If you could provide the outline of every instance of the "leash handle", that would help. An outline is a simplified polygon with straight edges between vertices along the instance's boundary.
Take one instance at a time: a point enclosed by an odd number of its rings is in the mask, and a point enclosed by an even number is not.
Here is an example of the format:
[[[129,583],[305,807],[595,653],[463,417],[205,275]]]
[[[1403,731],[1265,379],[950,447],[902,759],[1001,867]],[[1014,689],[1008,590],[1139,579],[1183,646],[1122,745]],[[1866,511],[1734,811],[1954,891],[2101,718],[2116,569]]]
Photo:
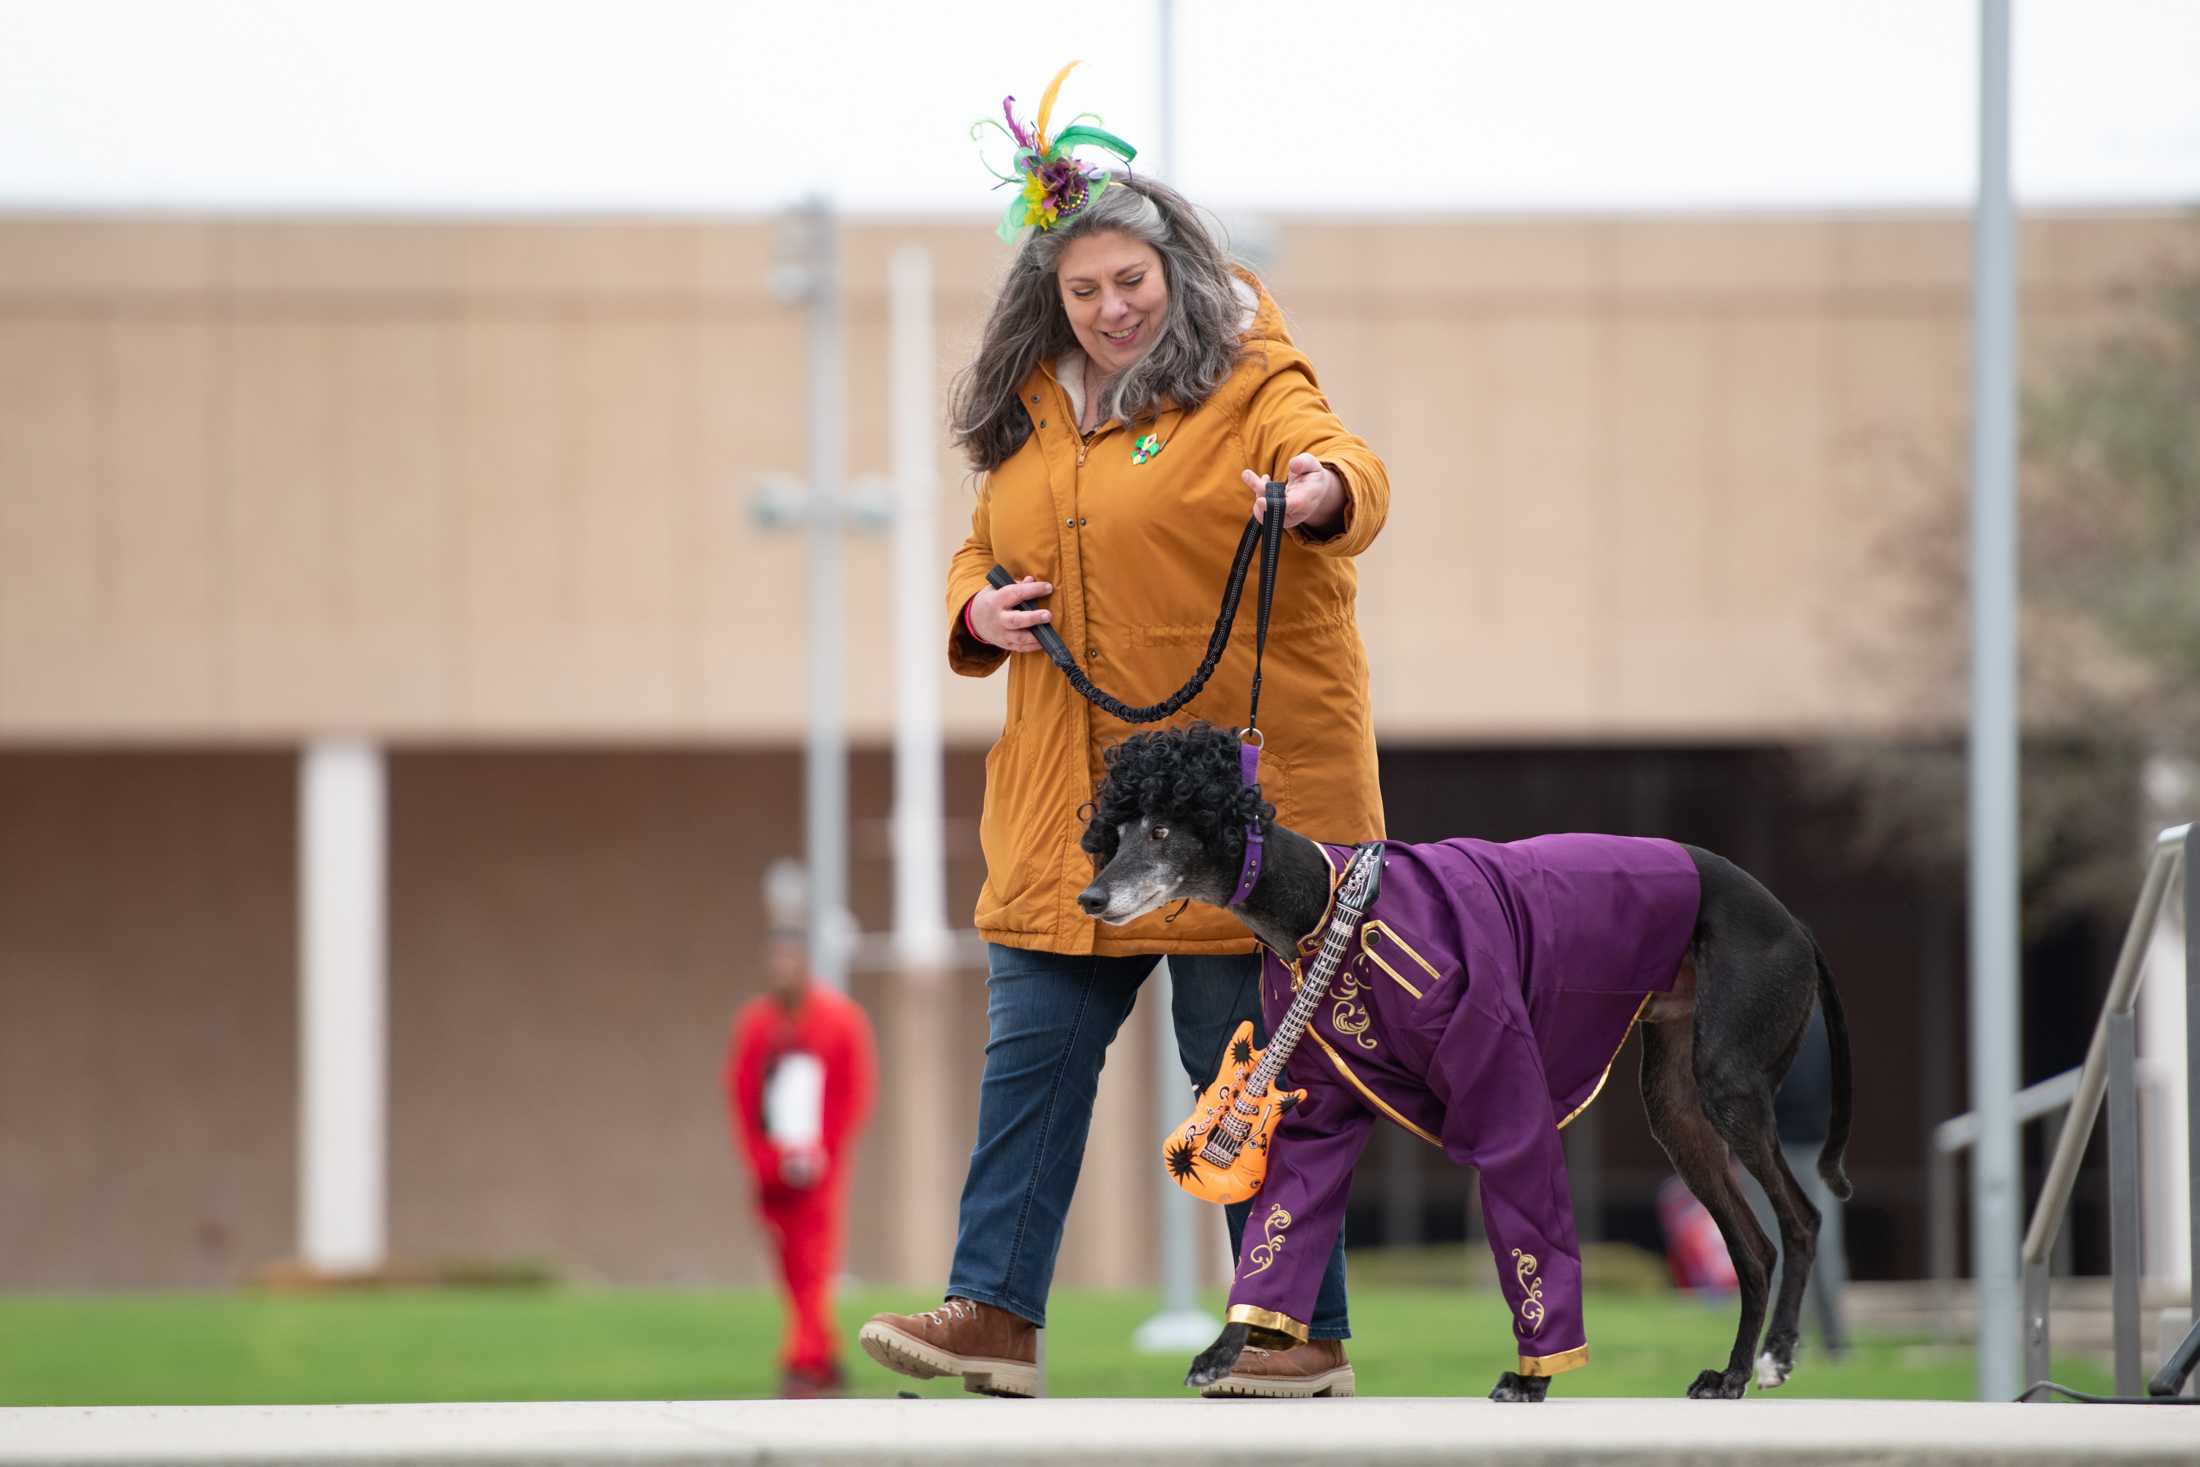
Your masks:
[[[1046,655],[1057,665],[1068,671],[1075,670],[1075,662],[1059,635],[1049,623],[1039,623],[1030,628]],[[1007,587],[1015,583],[1015,578],[1001,566],[997,564],[988,571],[986,578],[989,584],[998,589]],[[1024,605],[1028,608],[1030,604],[1028,600]]]
[[[1234,556],[1215,625],[1200,665],[1184,685],[1158,704],[1130,706],[1094,685],[1049,622],[1029,628],[1050,660],[1059,666],[1075,691],[1122,722],[1136,725],[1158,722],[1174,714],[1204,689],[1227,648],[1245,581],[1257,546],[1262,556],[1261,584],[1257,607],[1256,656],[1252,701],[1257,712],[1260,667],[1281,544],[1284,485],[1271,481],[1266,486],[1262,521],[1248,519]],[[987,583],[999,589],[1015,584],[1014,575],[997,563],[987,573]]]
[[[1264,490],[1260,579],[1256,612],[1256,637],[1255,666],[1251,682],[1247,732],[1258,733],[1257,713],[1262,681],[1262,663],[1269,624],[1281,547],[1286,497],[1286,485],[1269,480]]]

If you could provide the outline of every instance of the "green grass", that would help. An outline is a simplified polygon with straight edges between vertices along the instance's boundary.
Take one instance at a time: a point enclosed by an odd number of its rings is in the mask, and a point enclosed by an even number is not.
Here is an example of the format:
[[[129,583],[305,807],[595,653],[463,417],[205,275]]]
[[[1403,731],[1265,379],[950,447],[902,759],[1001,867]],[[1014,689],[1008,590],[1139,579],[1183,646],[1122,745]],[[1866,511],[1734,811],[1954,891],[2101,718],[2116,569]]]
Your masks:
[[[555,1288],[358,1294],[203,1294],[0,1297],[0,1405],[192,1404],[584,1399],[712,1399],[771,1394],[780,1321],[775,1296],[763,1290],[612,1291]],[[1353,1358],[1363,1393],[1389,1395],[1482,1395],[1511,1361],[1505,1306],[1496,1292],[1385,1286],[1355,1288]],[[1721,1360],[1734,1323],[1733,1304],[1700,1304],[1668,1293],[1596,1297],[1588,1303],[1593,1366],[1555,1381],[1553,1395],[1677,1395],[1696,1371]],[[1058,1291],[1048,1334],[1049,1394],[1072,1396],[1179,1395],[1184,1359],[1137,1355],[1128,1338],[1156,1302],[1150,1294]],[[1862,1338],[1838,1365],[1805,1354],[1786,1394],[1852,1397],[1969,1399],[1974,1379],[1971,1351],[1894,1338]],[[849,1349],[852,1394],[956,1396],[958,1381],[907,1382]],[[926,1307],[915,1291],[862,1289],[841,1300],[844,1330],[874,1310]],[[2090,1360],[2059,1361],[2057,1379],[2084,1389],[2108,1390],[2110,1373]]]

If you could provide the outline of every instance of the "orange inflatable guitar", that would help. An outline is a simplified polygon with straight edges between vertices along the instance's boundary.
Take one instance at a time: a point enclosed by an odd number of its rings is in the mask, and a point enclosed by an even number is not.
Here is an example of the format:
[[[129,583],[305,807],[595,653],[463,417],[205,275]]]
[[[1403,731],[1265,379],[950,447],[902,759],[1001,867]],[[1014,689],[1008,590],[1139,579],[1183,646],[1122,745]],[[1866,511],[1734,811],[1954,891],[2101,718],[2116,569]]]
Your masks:
[[[1274,1132],[1285,1113],[1305,1098],[1305,1090],[1277,1091],[1272,1087],[1321,1001],[1365,911],[1374,903],[1381,867],[1380,843],[1359,846],[1337,889],[1334,913],[1322,948],[1265,1051],[1253,1048],[1254,1024],[1242,1022],[1226,1048],[1218,1077],[1201,1093],[1189,1118],[1164,1140],[1164,1164],[1173,1181],[1198,1198],[1224,1205],[1255,1196],[1264,1184]]]
[[[1274,1091],[1270,1085],[1290,1047],[1273,1044],[1265,1051],[1253,1048],[1254,1023],[1242,1021],[1227,1047],[1220,1075],[1199,1097],[1190,1118],[1164,1142],[1164,1161],[1174,1181],[1202,1200],[1224,1205],[1248,1199],[1258,1192],[1266,1175],[1269,1142],[1282,1115],[1306,1096],[1304,1090]]]

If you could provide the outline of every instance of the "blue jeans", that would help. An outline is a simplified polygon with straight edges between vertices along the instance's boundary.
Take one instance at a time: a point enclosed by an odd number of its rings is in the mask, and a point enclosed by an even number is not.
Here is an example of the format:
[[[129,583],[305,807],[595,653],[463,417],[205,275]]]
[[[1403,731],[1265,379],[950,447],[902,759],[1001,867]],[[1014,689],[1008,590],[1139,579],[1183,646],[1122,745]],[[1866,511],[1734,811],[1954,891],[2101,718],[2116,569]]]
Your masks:
[[[1132,1010],[1138,989],[1157,963],[1156,956],[1106,957],[1054,954],[989,944],[989,1027],[977,1135],[961,1200],[958,1236],[947,1294],[999,1307],[1044,1327],[1046,1300],[1082,1159],[1106,1049]],[[1250,1017],[1264,1041],[1258,993],[1259,954],[1171,956],[1174,1022],[1181,1063],[1196,1088],[1213,1080],[1235,1025]],[[1312,1338],[1349,1338],[1341,1229],[1309,1325]],[[1250,1202],[1225,1208],[1232,1256],[1237,1257]]]

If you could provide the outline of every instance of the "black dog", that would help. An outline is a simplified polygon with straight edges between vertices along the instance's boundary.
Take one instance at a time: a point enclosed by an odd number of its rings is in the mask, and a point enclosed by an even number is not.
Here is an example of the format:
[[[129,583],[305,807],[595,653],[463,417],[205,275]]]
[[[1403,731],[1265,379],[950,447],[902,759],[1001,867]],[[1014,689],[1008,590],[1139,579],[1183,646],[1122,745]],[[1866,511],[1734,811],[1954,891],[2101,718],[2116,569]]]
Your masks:
[[[1774,1126],[1773,1095],[1797,1051],[1814,999],[1824,1005],[1834,1064],[1834,1108],[1818,1170],[1836,1196],[1847,1198],[1851,1189],[1841,1165],[1851,1114],[1851,1070],[1845,1023],[1829,969],[1811,934],[1753,877],[1715,853],[1683,846],[1699,872],[1700,894],[1695,926],[1670,991],[1653,997],[1642,1013],[1641,1088],[1651,1128],[1685,1182],[1715,1218],[1738,1274],[1741,1298],[1737,1335],[1725,1368],[1703,1370],[1687,1388],[1689,1397],[1738,1398],[1750,1381],[1753,1356],[1761,1389],[1783,1384],[1793,1367],[1801,1305],[1821,1218],[1784,1163]],[[1265,831],[1266,866],[1247,900],[1231,909],[1269,950],[1286,954],[1325,917],[1331,868],[1315,842],[1274,822],[1274,810],[1241,778],[1237,738],[1227,731],[1201,726],[1134,736],[1113,749],[1081,843],[1099,870],[1079,901],[1097,919],[1119,924],[1183,899],[1227,907],[1239,876],[1247,823],[1258,819]],[[1186,1385],[1206,1386],[1227,1374],[1245,1345],[1289,1342],[1236,1322],[1194,1360]],[[1764,1186],[1779,1220],[1780,1254],[1758,1225],[1729,1171],[1730,1155]],[[1497,1400],[1542,1400],[1549,1380],[1506,1371],[1491,1394]],[[1761,1355],[1755,1348],[1766,1323],[1768,1279],[1781,1252],[1787,1262]]]

